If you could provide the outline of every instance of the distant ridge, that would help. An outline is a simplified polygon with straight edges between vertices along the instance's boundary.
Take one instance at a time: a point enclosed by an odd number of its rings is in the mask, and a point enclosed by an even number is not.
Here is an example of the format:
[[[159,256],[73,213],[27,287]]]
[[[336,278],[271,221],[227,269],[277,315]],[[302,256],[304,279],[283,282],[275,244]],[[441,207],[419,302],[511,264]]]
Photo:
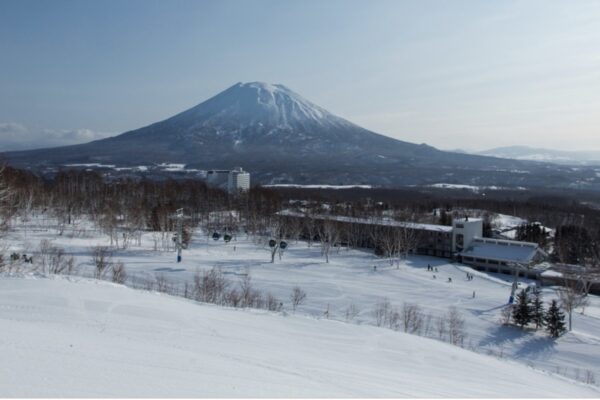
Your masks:
[[[477,152],[474,154],[521,160],[528,160],[550,162],[562,164],[569,164],[600,165],[600,151],[574,151],[556,150],[541,148],[536,148],[525,146],[505,146]]]

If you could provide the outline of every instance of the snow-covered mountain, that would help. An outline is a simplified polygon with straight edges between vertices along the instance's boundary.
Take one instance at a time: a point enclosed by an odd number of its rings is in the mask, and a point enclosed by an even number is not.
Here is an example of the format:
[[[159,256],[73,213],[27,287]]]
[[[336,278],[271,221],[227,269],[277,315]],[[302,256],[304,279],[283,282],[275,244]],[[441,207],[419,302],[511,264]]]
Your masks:
[[[528,147],[529,146],[505,146],[477,152],[476,154],[495,157],[522,160],[528,160],[548,162],[573,165],[579,164],[586,165],[600,165],[600,151],[570,151]]]
[[[326,129],[347,129],[352,128],[353,124],[330,113],[326,110],[310,102],[288,88],[280,84],[271,84],[259,82],[239,83],[201,104],[175,116],[171,120],[187,125],[190,132],[202,132],[204,128],[232,125],[232,129],[226,133],[240,134],[250,128],[269,134],[289,132],[298,128],[300,132],[317,128]]]
[[[581,171],[574,172],[570,169],[527,162],[440,151],[428,145],[409,143],[372,132],[335,115],[305,99],[283,85],[253,82],[238,83],[196,106],[163,121],[110,138],[73,146],[7,153],[3,155],[13,165],[38,169],[73,164],[113,164],[121,167],[170,163],[186,164],[187,168],[204,169],[230,168],[241,166],[252,173],[254,182],[306,184],[363,184],[386,185],[427,184],[444,182],[479,185],[516,186],[538,185],[553,186],[566,186],[583,178]],[[596,178],[596,174],[592,171],[583,175]],[[547,168],[551,168],[553,173],[549,176]]]

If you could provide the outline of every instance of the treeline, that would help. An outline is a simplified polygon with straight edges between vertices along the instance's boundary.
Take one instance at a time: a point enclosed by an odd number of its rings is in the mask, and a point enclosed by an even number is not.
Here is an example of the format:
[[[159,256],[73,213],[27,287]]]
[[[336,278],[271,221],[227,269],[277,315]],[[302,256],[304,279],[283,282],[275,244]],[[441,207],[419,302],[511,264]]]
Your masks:
[[[286,208],[299,209],[309,214],[327,214],[354,217],[383,218],[450,225],[453,218],[465,216],[463,210],[488,210],[479,216],[484,218],[484,237],[493,235],[490,217],[493,213],[509,214],[541,223],[531,223],[518,229],[516,239],[536,242],[551,253],[555,261],[570,264],[586,263],[588,259],[600,259],[600,211],[570,197],[561,195],[535,196],[518,191],[505,192],[505,198],[501,198],[497,191],[491,198],[470,194],[461,196],[454,191],[429,191],[401,189],[368,189],[325,191],[298,189],[277,190],[255,187],[241,196],[230,196],[224,191],[210,187],[200,180],[176,180],[158,181],[125,179],[106,181],[99,172],[82,170],[67,170],[57,172],[53,179],[43,179],[28,171],[5,167],[0,175],[0,225],[16,216],[29,216],[39,212],[51,213],[64,227],[83,215],[90,218],[120,247],[139,239],[141,231],[173,232],[175,221],[172,217],[178,208],[185,208],[188,226],[203,225],[208,231],[226,228],[232,231],[243,229],[252,234],[278,236],[275,228],[282,223],[277,221],[276,212]],[[317,237],[347,236],[345,243],[352,242],[352,237],[346,232],[321,232]],[[235,216],[215,221],[209,215],[219,211],[236,212]],[[594,194],[587,194],[585,198],[588,203],[594,203]],[[553,239],[548,228],[557,230]],[[441,193],[449,193],[453,195],[444,197]]]
[[[171,217],[177,209],[184,208],[187,215],[191,217],[191,224],[196,225],[211,212],[234,209],[248,217],[249,214],[272,215],[278,210],[281,202],[277,195],[266,189],[254,189],[242,197],[228,196],[226,192],[208,186],[201,180],[177,180],[157,181],[125,179],[107,182],[100,174],[94,171],[70,170],[58,172],[52,180],[45,180],[27,171],[6,167],[2,173],[2,181],[9,189],[3,205],[3,213],[5,221],[19,215],[30,215],[40,211],[52,213],[64,224],[69,224],[75,219],[84,215],[108,230],[117,223],[133,227],[158,231],[173,230],[174,221]]]

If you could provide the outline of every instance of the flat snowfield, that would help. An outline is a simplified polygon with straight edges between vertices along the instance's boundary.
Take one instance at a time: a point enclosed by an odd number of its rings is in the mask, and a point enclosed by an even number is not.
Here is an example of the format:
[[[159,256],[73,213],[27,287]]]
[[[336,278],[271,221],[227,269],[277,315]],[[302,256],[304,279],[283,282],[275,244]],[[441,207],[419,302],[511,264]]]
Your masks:
[[[0,396],[5,397],[528,397],[600,397],[600,392],[595,388],[531,369],[521,364],[474,353],[439,341],[379,328],[299,315],[285,315],[253,310],[231,309],[196,303],[183,299],[80,278],[33,279],[5,278],[0,281]]]

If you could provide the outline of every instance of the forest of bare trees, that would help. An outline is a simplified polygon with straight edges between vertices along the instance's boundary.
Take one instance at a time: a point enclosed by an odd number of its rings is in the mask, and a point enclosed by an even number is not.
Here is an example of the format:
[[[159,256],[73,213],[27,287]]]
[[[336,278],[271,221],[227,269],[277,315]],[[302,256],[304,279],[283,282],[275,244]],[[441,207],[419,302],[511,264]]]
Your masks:
[[[452,197],[445,199],[432,196],[423,199],[419,193],[385,201],[374,201],[370,197],[360,198],[351,195],[325,198],[296,191],[287,193],[254,186],[245,196],[228,196],[225,192],[210,187],[200,180],[172,180],[158,181],[126,179],[108,180],[95,171],[75,170],[60,171],[51,179],[43,179],[27,171],[4,167],[0,171],[0,224],[7,225],[16,217],[28,218],[39,213],[52,214],[59,222],[59,226],[65,228],[81,217],[91,219],[99,229],[109,237],[111,246],[122,249],[139,243],[143,231],[153,231],[156,249],[173,247],[174,212],[183,207],[188,217],[184,234],[188,239],[191,227],[201,226],[207,235],[217,232],[231,236],[241,232],[259,238],[271,238],[279,241],[304,239],[310,247],[314,241],[320,244],[324,260],[328,262],[333,249],[363,247],[370,245],[393,264],[414,250],[419,239],[413,229],[366,228],[357,224],[337,222],[332,216],[358,217],[376,220],[383,218],[448,225],[453,217],[461,217],[468,211],[477,209],[487,222],[492,212],[504,212],[537,222],[518,228],[517,239],[537,242],[550,252],[553,260],[560,263],[584,265],[587,277],[600,271],[600,209],[559,198],[549,197],[542,200],[534,196],[522,199],[481,199]],[[295,210],[304,215],[303,219],[283,218],[277,213],[287,209]],[[553,238],[546,232],[547,228],[556,230]],[[315,215],[325,216],[319,223]],[[590,283],[581,277],[582,285]],[[271,256],[275,262],[276,251]]]

